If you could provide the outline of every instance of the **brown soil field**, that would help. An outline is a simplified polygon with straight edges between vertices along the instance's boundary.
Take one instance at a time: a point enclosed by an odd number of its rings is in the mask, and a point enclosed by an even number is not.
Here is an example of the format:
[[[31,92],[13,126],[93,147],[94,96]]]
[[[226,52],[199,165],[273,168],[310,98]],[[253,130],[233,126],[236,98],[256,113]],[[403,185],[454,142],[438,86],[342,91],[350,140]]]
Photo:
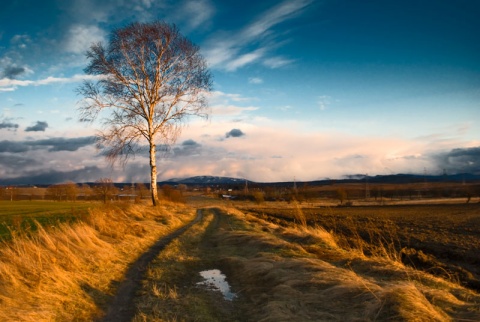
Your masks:
[[[281,207],[260,207],[248,208],[248,211],[268,220],[289,225],[303,216],[309,226],[320,226],[340,237],[340,243],[353,248],[361,248],[366,255],[384,255],[390,257],[397,257],[405,264],[413,267],[457,282],[471,289],[480,291],[480,204],[429,204],[422,205],[327,207],[303,208],[299,206]]]

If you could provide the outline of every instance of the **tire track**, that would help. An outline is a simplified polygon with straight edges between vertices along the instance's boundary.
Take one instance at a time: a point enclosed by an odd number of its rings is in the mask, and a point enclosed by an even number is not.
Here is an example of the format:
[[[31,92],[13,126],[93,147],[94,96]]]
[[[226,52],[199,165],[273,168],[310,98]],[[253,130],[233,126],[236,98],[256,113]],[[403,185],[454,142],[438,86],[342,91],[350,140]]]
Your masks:
[[[125,279],[121,283],[118,288],[117,292],[110,304],[105,315],[98,321],[107,322],[116,322],[131,321],[135,314],[135,307],[133,303],[136,293],[141,288],[141,284],[148,266],[168,244],[185,232],[196,223],[200,222],[203,217],[202,211],[198,209],[196,218],[191,222],[168,235],[161,238],[135,261],[130,266],[125,275]]]

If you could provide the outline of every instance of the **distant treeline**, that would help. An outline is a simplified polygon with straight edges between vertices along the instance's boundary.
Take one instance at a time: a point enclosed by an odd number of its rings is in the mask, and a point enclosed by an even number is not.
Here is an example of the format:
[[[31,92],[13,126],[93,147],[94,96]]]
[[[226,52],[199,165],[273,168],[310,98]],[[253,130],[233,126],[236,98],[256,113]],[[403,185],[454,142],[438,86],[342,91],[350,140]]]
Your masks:
[[[387,200],[407,200],[433,198],[466,198],[468,202],[471,198],[480,197],[480,183],[444,182],[425,182],[402,184],[387,184],[356,180],[355,182],[339,182],[331,181],[330,184],[316,185],[309,183],[293,182],[288,185],[250,183],[220,184],[210,186],[177,184],[164,184],[159,187],[159,197],[177,202],[184,202],[184,192],[190,192],[216,195],[220,198],[235,200],[248,200],[260,202],[269,201],[296,201],[300,202],[318,199],[333,199],[338,200],[340,204],[355,200],[365,199],[378,201]],[[97,200],[105,202],[115,200],[134,200],[138,201],[150,197],[150,191],[148,185],[143,183],[117,184],[105,178],[89,184],[77,184],[70,182],[42,187],[23,186],[11,187],[0,187],[0,200],[52,200],[56,201]]]
[[[216,191],[221,198],[235,200],[248,200],[260,202],[267,201],[294,201],[302,202],[317,199],[336,199],[341,204],[348,201],[368,199],[378,201],[390,199],[393,200],[407,200],[437,198],[465,198],[468,202],[471,198],[480,197],[480,183],[469,184],[457,183],[424,183],[426,182],[411,184],[378,184],[365,182],[363,183],[344,183],[319,186],[313,186],[307,183],[295,183],[289,187],[272,185],[273,186],[253,184],[249,186],[233,186],[228,189],[221,189]]]

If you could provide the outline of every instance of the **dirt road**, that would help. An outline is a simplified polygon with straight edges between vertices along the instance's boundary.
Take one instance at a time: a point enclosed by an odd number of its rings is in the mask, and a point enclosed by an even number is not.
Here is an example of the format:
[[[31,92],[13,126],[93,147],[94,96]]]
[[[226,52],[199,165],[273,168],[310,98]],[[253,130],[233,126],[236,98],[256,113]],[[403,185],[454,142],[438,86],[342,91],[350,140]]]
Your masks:
[[[101,321],[108,322],[116,322],[131,321],[135,314],[135,307],[133,302],[137,292],[141,288],[141,284],[148,266],[171,241],[178,237],[202,219],[202,211],[198,210],[196,218],[188,224],[166,236],[158,240],[149,250],[144,253],[134,262],[130,266],[126,274],[124,279],[119,286],[116,294],[108,308],[105,315]]]

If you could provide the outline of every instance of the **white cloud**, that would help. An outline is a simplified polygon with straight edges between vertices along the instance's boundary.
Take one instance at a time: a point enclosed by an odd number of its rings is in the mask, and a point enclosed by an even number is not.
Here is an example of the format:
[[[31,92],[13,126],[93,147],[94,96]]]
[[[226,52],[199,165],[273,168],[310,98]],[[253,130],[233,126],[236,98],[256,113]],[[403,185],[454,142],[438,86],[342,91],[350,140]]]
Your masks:
[[[73,0],[64,3],[64,8],[69,14],[67,15],[72,21],[85,23],[88,22],[103,22],[107,21],[108,14],[106,9],[113,9],[107,1],[103,1],[101,2],[93,0]]]
[[[194,29],[199,27],[210,20],[214,13],[214,8],[210,2],[206,0],[191,0],[186,2],[184,6],[181,9],[183,13],[184,19],[187,20],[190,28]]]
[[[234,71],[239,68],[252,63],[258,60],[264,55],[265,51],[263,48],[262,48],[246,54],[244,54],[230,61],[226,66],[226,70],[229,71]]]
[[[292,60],[280,57],[265,57],[269,51],[278,46],[279,44],[272,29],[277,25],[296,16],[313,1],[309,0],[287,0],[265,12],[250,24],[239,31],[231,33],[221,32],[207,41],[203,51],[210,65],[210,66],[224,69],[228,71],[233,71],[244,66],[261,60],[265,66],[272,68],[278,68],[294,62]]]
[[[376,174],[403,173],[420,173],[424,167],[432,169],[433,160],[427,155],[431,141],[419,141],[389,137],[362,136],[335,131],[321,132],[308,132],[304,130],[310,127],[308,123],[292,121],[274,122],[255,118],[241,124],[213,119],[209,126],[202,126],[195,124],[187,129],[181,139],[192,139],[201,144],[201,149],[195,151],[196,155],[194,159],[186,157],[164,160],[167,171],[163,173],[162,178],[189,176],[205,174],[245,177],[255,181],[282,181],[291,180],[294,176],[300,180],[312,180],[326,178],[340,178],[344,175],[362,173]],[[249,135],[242,137],[242,144],[234,144],[230,141],[217,139],[236,126]]]
[[[6,87],[14,88],[17,86],[28,86],[33,84],[34,82],[35,81],[21,80],[12,79],[6,78],[2,78],[4,79],[0,79],[0,89]]]
[[[143,0],[141,1],[146,8],[150,8],[151,7],[153,2],[155,1],[153,0]]]
[[[249,83],[252,84],[262,84],[264,82],[262,78],[256,77],[250,77],[248,80]]]
[[[139,1],[111,0],[71,0],[62,2],[64,10],[68,13],[63,17],[69,20],[68,23],[86,25],[102,23],[107,22],[113,24],[124,22],[125,20],[136,21],[149,21],[156,17],[155,13],[160,9],[164,9],[166,1],[145,0]]]
[[[8,78],[13,79],[21,78],[28,75],[34,74],[34,72],[28,65],[24,64],[20,64],[20,65],[16,62],[11,57],[6,55],[6,56],[0,58],[0,77]],[[15,56],[11,52],[9,55]]]
[[[239,94],[233,93],[226,93],[219,91],[213,91],[208,94],[211,113],[212,118],[217,122],[232,122],[232,117],[235,117],[237,121],[245,116],[249,115],[250,112],[254,112],[260,108],[251,104],[251,101],[255,101],[255,98],[244,97]],[[222,133],[226,132],[222,128]]]
[[[207,174],[242,177],[257,181],[278,181],[291,180],[295,176],[300,180],[313,180],[325,178],[341,178],[346,175],[362,173],[377,174],[404,173],[421,173],[425,167],[435,173],[442,170],[435,168],[435,161],[431,156],[436,151],[447,151],[460,146],[478,146],[478,141],[464,142],[457,140],[447,140],[449,135],[413,138],[388,135],[362,134],[336,129],[319,131],[314,121],[283,120],[272,120],[254,116],[256,106],[241,106],[228,98],[230,94],[217,92],[214,114],[209,123],[193,122],[185,130],[179,142],[189,139],[199,143],[202,147],[196,150],[195,158],[175,156],[163,161],[165,170],[160,176],[164,179]],[[223,138],[224,134],[235,127],[249,135],[242,137],[241,145]],[[334,100],[326,94],[317,98],[322,101]],[[219,104],[218,101],[227,101],[229,104]],[[216,117],[216,113],[227,117]],[[231,115],[241,116],[232,118]]]
[[[211,107],[213,116],[237,116],[249,111],[254,111],[259,109],[259,107],[251,106],[242,107],[234,105],[224,105],[218,104],[220,105],[215,105]]]
[[[288,105],[284,106],[283,106],[279,108],[280,110],[284,111],[284,112],[289,110],[292,109],[292,106]]]
[[[159,179],[165,179],[206,174],[248,178],[257,181],[287,181],[295,177],[299,180],[312,180],[326,178],[340,178],[345,175],[363,173],[375,174],[404,173],[421,173],[426,166],[432,174],[437,170],[431,156],[435,151],[452,149],[461,146],[478,146],[478,140],[473,142],[448,141],[440,145],[436,144],[443,139],[438,135],[410,139],[390,136],[362,135],[334,130],[318,132],[318,126],[314,122],[293,120],[275,121],[251,115],[259,108],[250,104],[253,99],[235,93],[211,92],[213,116],[209,123],[199,120],[192,120],[179,139],[179,145],[186,140],[192,140],[198,143],[193,151],[195,156],[188,151],[159,158]],[[148,161],[145,155],[140,155],[123,170],[116,170],[108,174],[106,164],[93,147],[74,152],[54,152],[57,162],[54,166],[63,171],[70,171],[79,167],[100,166],[103,175],[118,180],[133,181],[148,181]],[[52,168],[52,153],[36,157],[32,152],[28,155],[38,161],[37,168],[47,170]],[[225,133],[233,129],[239,129],[248,135],[242,136],[241,145],[234,141],[225,140]],[[79,131],[73,131],[77,135],[87,135]]]
[[[48,85],[58,83],[66,83],[79,82],[85,80],[91,80],[100,79],[105,76],[83,75],[77,74],[69,78],[61,77],[56,77],[50,76],[46,78],[38,80],[19,80],[6,78],[0,79],[0,91],[13,91],[17,89],[17,87],[34,86]]]
[[[281,57],[271,57],[264,60],[263,59],[263,64],[268,67],[274,69],[282,67],[293,63],[295,60],[283,58]]]
[[[299,0],[295,1],[285,1],[281,3],[277,6],[273,8],[268,11],[262,16],[242,31],[242,36],[247,39],[254,39],[263,35],[269,32],[269,29],[278,24],[297,15],[299,12],[311,3],[311,0]]]
[[[64,44],[64,51],[76,54],[81,54],[85,52],[91,45],[93,43],[104,41],[106,35],[105,31],[94,25],[82,25],[78,24],[70,27],[65,39]]]
[[[235,48],[234,42],[230,41],[221,40],[223,37],[217,37],[208,41],[206,46],[202,47],[202,51],[208,62],[211,67],[218,67],[222,65],[233,57],[237,55],[238,49]],[[228,38],[229,36],[224,35]]]
[[[16,87],[4,87],[2,88],[0,84],[0,92],[11,92],[16,90]],[[0,82],[1,84],[1,79]]]
[[[15,46],[21,49],[26,49],[31,42],[31,38],[27,35],[16,35],[11,39],[10,43]]]
[[[322,111],[326,110],[331,103],[331,97],[326,95],[323,95],[318,97],[317,103],[321,111]]]
[[[254,100],[253,98],[245,97],[241,96],[240,94],[232,93],[226,93],[219,91],[213,91],[208,93],[210,102],[212,104],[226,104],[230,102],[230,101],[237,102],[247,101]]]

